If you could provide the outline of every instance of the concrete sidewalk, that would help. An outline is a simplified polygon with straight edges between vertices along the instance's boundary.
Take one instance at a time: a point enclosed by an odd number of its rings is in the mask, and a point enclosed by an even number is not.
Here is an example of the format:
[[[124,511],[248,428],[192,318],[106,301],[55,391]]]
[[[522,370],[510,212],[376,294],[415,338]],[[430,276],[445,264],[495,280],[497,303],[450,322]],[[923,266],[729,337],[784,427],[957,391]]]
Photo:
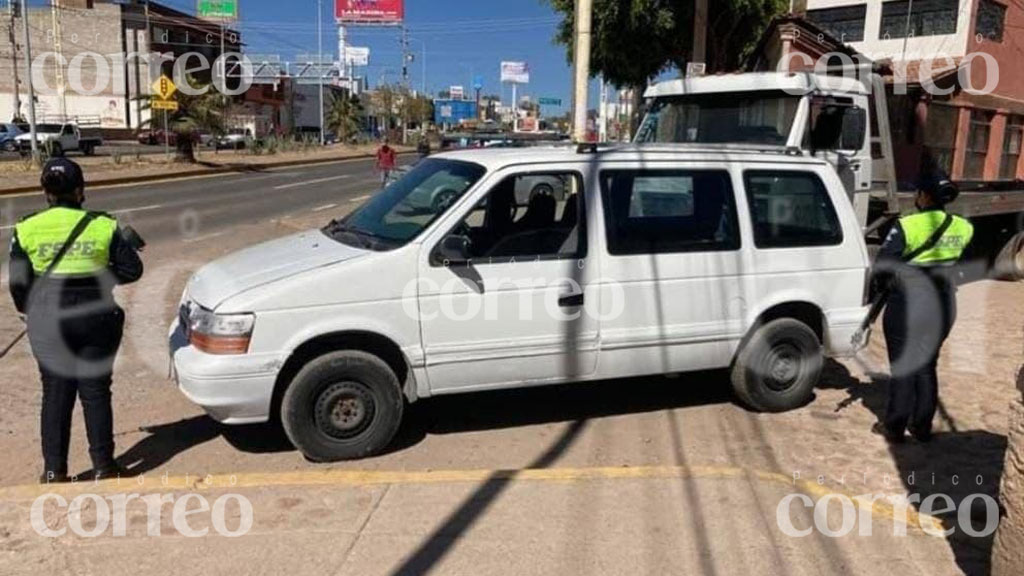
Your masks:
[[[209,510],[188,517],[189,528],[209,533],[196,539],[181,536],[171,520],[173,505],[166,502],[159,518],[161,536],[147,536],[148,509],[139,500],[127,504],[126,535],[115,538],[112,527],[96,538],[81,537],[68,530],[56,539],[39,536],[30,525],[32,490],[2,489],[0,517],[4,537],[0,546],[0,574],[212,575],[370,574],[694,574],[735,575],[926,573],[932,576],[960,573],[943,538],[926,535],[912,524],[904,536],[894,536],[894,526],[907,526],[882,514],[869,515],[868,525],[858,524],[848,535],[832,538],[812,529],[806,537],[786,536],[775,519],[780,500],[802,487],[752,472],[726,469],[609,469],[406,473],[319,472],[239,477],[240,486],[228,488],[226,477],[212,481],[213,488],[192,488],[210,503],[229,493],[243,495],[252,506],[252,530],[233,539],[217,534]],[[44,508],[46,523],[53,529],[67,528],[69,515],[51,499]],[[811,511],[795,503],[789,509],[794,529],[814,528]],[[237,502],[227,506],[226,533],[239,528],[241,515]],[[830,530],[842,529],[841,505],[833,501],[826,521]],[[92,491],[89,484],[51,489],[70,501],[76,494]],[[89,503],[81,514],[84,529],[95,527],[96,503]],[[104,485],[96,493],[136,491],[127,479],[119,489]],[[169,487],[159,492],[180,499],[188,490]],[[139,493],[151,493],[159,478],[153,477]]]

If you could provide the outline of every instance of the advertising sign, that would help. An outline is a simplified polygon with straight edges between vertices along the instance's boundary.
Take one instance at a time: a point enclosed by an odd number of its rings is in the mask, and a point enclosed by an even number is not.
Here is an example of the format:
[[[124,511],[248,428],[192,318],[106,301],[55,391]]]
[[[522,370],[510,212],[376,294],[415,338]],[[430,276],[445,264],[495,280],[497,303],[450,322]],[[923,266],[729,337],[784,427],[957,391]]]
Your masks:
[[[404,18],[404,0],[335,0],[335,17],[338,22],[344,24],[387,24],[396,25],[401,23]]]
[[[501,82],[524,84],[528,84],[530,80],[529,67],[527,63],[523,62],[501,62]]]
[[[464,87],[460,85],[456,86],[451,86],[449,90],[449,94],[451,99],[458,100],[464,99],[465,95]]]
[[[370,48],[368,47],[358,47],[346,46],[345,51],[345,56],[346,64],[354,66],[369,66]]]
[[[199,18],[208,20],[227,21],[238,19],[238,0],[197,0],[197,14]]]

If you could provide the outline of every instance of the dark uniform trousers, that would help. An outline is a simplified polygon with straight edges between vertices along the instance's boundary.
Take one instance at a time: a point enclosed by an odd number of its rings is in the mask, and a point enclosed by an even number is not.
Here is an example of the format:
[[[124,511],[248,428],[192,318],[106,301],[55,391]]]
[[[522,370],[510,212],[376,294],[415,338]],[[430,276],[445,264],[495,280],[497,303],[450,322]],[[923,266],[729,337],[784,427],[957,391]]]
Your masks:
[[[81,400],[89,444],[89,450],[94,469],[110,467],[114,462],[113,419],[111,397],[113,364],[123,334],[124,312],[112,302],[89,296],[82,297],[74,292],[42,290],[44,294],[32,303],[28,317],[28,335],[39,366],[43,388],[41,419],[42,450],[47,473],[66,474],[72,419],[76,396]]]
[[[889,433],[901,435],[906,428],[916,435],[927,436],[931,434],[933,419],[937,410],[938,394],[937,366],[941,348],[956,320],[956,286],[945,276],[945,270],[921,268],[908,275],[902,275],[889,298],[883,319],[883,326],[891,369],[891,378],[885,425]]]

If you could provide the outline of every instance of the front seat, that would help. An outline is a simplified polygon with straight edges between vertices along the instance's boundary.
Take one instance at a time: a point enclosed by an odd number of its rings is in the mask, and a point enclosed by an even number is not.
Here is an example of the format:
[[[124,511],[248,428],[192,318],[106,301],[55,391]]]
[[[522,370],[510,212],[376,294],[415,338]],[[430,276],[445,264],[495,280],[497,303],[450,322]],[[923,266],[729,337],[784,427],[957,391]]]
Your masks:
[[[526,213],[518,225],[519,230],[535,230],[539,229],[550,228],[554,225],[557,208],[557,201],[551,196],[538,194],[532,197],[528,205]]]

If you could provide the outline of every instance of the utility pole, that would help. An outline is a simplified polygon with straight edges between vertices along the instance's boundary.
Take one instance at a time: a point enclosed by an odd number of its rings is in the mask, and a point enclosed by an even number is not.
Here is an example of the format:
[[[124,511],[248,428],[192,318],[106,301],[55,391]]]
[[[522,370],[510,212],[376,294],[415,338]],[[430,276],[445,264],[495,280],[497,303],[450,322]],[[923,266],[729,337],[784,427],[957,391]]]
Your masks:
[[[36,127],[35,102],[35,96],[31,70],[32,61],[31,52],[29,17],[27,6],[27,0],[20,0],[21,4],[22,18],[24,33],[25,55],[27,74],[27,82],[29,97],[29,116],[31,148],[33,163],[39,164],[39,156]]]
[[[324,108],[324,98],[323,71],[322,64],[323,60],[322,47],[322,0],[317,0],[318,52],[318,60],[316,68],[318,76],[319,108],[320,138],[320,143],[323,147],[326,142]]]
[[[19,75],[17,58],[16,27],[15,19],[20,6],[16,0],[10,0],[8,5],[10,18],[9,29],[9,39],[12,49],[11,53],[14,85],[13,94],[13,113],[12,120],[19,118],[21,104],[20,100]]]
[[[62,52],[62,31],[60,15],[61,7],[60,0],[53,0],[51,12],[54,38],[54,50],[57,56],[55,63],[55,79],[57,87],[60,107],[60,112],[62,121],[67,121],[66,90],[66,85],[64,73],[64,68],[61,64],[64,60]]]
[[[706,63],[708,16],[708,0],[696,0],[695,7],[693,38],[693,49],[692,62],[697,63]]]
[[[592,31],[592,14],[593,0],[576,0],[574,59],[575,85],[574,102],[574,141],[581,142],[586,140],[588,96]],[[513,111],[518,103],[513,102]],[[515,91],[515,83],[512,90]]]

